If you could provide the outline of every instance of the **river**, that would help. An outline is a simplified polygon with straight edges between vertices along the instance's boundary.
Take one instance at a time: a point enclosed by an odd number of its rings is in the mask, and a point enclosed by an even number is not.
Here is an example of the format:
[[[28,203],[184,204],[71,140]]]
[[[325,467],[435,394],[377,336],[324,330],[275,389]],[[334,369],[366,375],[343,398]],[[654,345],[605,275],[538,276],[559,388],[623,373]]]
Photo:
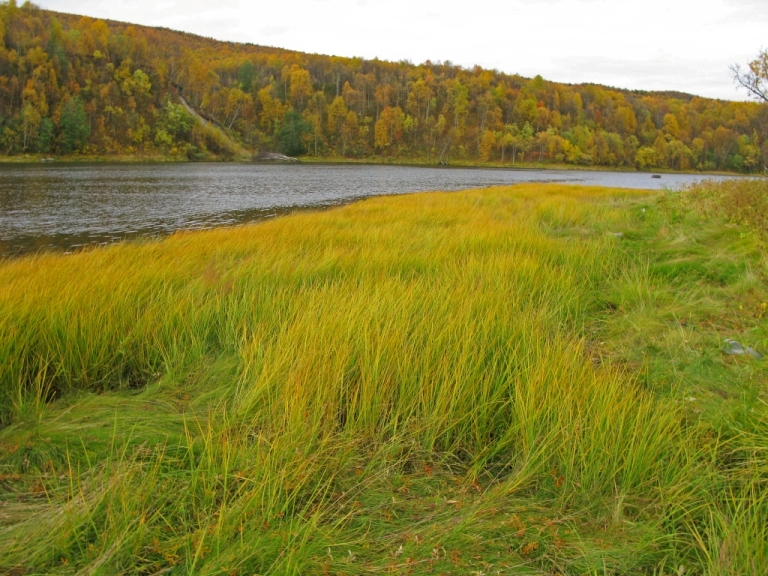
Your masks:
[[[5,257],[49,249],[69,251],[87,245],[108,243],[133,237],[166,235],[181,229],[197,229],[256,221],[301,209],[336,205],[371,196],[431,190],[455,190],[527,182],[558,182],[640,189],[676,188],[703,179],[700,175],[664,174],[659,180],[647,173],[582,171],[443,168],[366,165],[277,165],[221,163],[164,164],[0,164],[0,256]]]

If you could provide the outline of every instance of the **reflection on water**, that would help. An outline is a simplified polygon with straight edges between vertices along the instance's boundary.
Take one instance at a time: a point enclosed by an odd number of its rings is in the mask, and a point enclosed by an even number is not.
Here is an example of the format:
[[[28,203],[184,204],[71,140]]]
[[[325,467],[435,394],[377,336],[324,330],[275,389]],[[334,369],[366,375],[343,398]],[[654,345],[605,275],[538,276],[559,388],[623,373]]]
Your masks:
[[[369,196],[431,190],[452,190],[524,182],[561,182],[631,188],[675,188],[702,178],[694,175],[666,175],[656,180],[649,174],[585,171],[500,170],[352,165],[298,165],[204,164],[78,164],[0,165],[0,255],[4,256],[54,248],[67,250],[134,237],[165,235],[180,229],[194,229],[256,221],[302,208],[330,206]]]

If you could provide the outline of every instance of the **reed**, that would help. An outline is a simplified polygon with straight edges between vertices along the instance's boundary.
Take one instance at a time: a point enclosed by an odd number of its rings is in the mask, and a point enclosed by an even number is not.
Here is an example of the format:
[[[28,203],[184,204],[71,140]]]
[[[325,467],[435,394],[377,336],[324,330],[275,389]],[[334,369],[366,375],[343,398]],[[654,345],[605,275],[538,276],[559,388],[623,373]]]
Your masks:
[[[663,573],[685,566],[712,574],[745,571],[765,557],[765,411],[749,413],[754,425],[740,434],[680,401],[688,383],[660,364],[666,354],[676,354],[669,314],[678,310],[662,267],[678,260],[681,243],[670,231],[706,234],[719,246],[739,246],[726,280],[697,277],[675,287],[687,306],[705,295],[719,311],[726,289],[765,289],[765,281],[749,270],[759,265],[760,241],[740,236],[692,197],[556,185],[523,186],[378,198],[324,212],[298,214],[257,225],[173,235],[161,241],[130,242],[68,255],[42,254],[0,265],[0,415],[5,516],[0,532],[0,568],[25,573],[359,574],[383,571],[398,573]],[[761,364],[719,365],[723,375],[749,371],[760,395]],[[656,363],[632,357],[643,346],[661,343]],[[696,269],[709,270],[719,262],[706,261]]]

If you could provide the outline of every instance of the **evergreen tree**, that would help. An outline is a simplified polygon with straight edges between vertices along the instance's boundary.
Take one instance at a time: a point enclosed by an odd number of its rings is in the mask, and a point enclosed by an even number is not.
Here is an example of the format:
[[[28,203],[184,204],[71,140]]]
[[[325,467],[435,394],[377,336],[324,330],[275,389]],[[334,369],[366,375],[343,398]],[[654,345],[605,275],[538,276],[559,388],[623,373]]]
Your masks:
[[[302,117],[297,111],[290,109],[285,114],[282,127],[279,134],[280,146],[284,153],[290,155],[299,155],[306,152],[306,148],[304,140],[304,136],[312,131],[312,126],[302,118]]]
[[[64,106],[61,113],[62,147],[65,153],[70,153],[80,150],[87,142],[90,132],[90,128],[83,104],[79,97],[71,97]]]

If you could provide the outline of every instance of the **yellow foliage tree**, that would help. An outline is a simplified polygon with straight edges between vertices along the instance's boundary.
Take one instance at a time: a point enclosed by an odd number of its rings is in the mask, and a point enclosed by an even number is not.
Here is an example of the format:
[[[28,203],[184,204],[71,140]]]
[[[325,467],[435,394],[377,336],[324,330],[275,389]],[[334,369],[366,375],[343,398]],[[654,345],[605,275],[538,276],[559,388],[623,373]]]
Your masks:
[[[496,148],[497,140],[496,136],[491,130],[485,130],[482,136],[480,146],[480,160],[487,163],[492,157]]]

